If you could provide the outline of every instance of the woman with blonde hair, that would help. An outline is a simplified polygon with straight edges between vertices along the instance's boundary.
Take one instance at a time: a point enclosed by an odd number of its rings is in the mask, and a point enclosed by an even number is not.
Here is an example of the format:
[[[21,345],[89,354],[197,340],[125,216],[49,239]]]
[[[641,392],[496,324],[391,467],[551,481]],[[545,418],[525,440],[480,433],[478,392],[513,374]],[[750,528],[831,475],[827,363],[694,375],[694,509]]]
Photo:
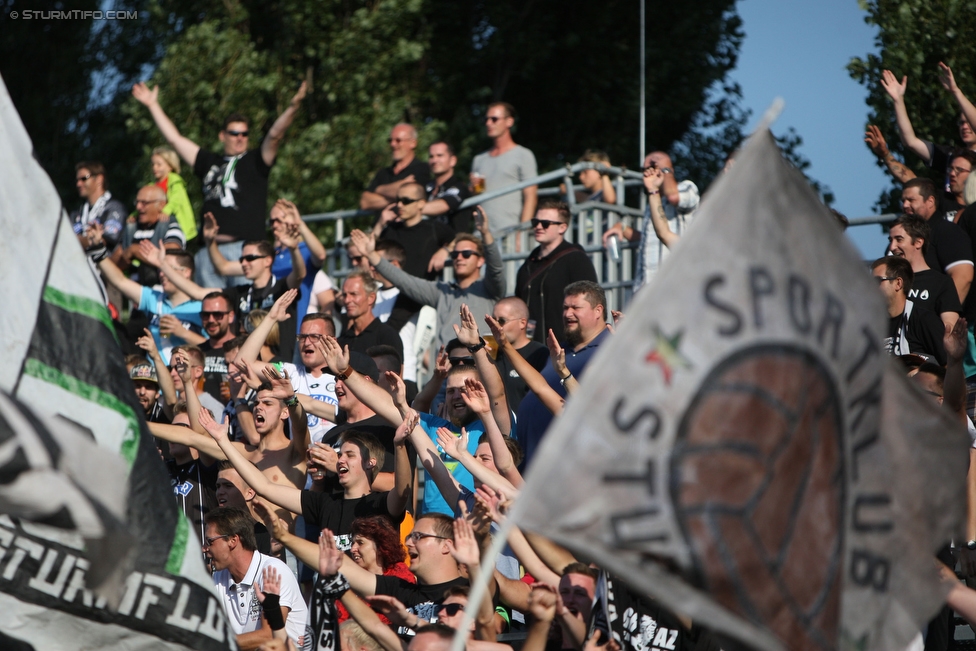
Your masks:
[[[164,213],[175,217],[188,242],[196,237],[198,231],[191,203],[188,197],[184,180],[179,174],[181,169],[179,157],[174,150],[168,147],[162,146],[153,149],[151,158],[152,172],[158,186],[166,192],[167,202],[163,209]]]

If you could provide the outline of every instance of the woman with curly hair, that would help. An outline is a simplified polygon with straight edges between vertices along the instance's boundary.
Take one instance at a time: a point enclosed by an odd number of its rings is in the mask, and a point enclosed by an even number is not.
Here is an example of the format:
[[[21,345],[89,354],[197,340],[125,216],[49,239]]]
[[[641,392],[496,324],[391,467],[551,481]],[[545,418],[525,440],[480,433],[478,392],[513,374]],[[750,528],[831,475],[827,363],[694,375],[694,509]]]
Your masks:
[[[352,524],[352,545],[349,552],[352,559],[359,566],[375,574],[386,576],[396,576],[415,584],[416,579],[405,564],[406,550],[400,538],[399,533],[387,517],[383,516],[358,517]],[[349,614],[341,603],[337,603],[340,623],[349,618]],[[379,615],[385,624],[390,624],[385,616]]]

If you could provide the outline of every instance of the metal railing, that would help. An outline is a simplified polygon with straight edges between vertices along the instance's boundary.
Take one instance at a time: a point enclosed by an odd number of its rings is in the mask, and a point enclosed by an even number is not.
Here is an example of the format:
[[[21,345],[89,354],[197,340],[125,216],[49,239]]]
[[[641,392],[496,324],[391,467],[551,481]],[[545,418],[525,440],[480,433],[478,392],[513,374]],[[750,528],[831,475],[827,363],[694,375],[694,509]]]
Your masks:
[[[608,307],[613,310],[622,310],[632,295],[635,248],[628,242],[621,242],[621,258],[615,263],[605,253],[602,243],[603,233],[619,221],[626,226],[638,227],[637,221],[643,216],[645,199],[643,192],[635,193],[638,198],[638,206],[626,206],[626,188],[641,185],[642,175],[638,172],[594,162],[579,162],[509,186],[470,197],[460,204],[460,210],[530,187],[562,182],[565,192],[558,187],[539,187],[539,197],[557,196],[566,200],[574,220],[566,235],[567,240],[581,245],[592,261],[598,280],[607,292]],[[516,273],[536,244],[531,237],[531,225],[526,222],[493,233],[500,246],[507,282],[507,294],[514,294]],[[326,271],[332,278],[342,278],[352,269],[344,245],[349,220],[376,215],[376,210],[342,210],[332,212],[303,215],[305,222],[334,221],[336,245],[326,264]],[[585,169],[597,169],[611,176],[617,196],[614,204],[590,201],[576,203],[575,192],[583,186],[573,182],[575,175]],[[451,268],[445,267],[444,278],[449,281],[452,277]]]

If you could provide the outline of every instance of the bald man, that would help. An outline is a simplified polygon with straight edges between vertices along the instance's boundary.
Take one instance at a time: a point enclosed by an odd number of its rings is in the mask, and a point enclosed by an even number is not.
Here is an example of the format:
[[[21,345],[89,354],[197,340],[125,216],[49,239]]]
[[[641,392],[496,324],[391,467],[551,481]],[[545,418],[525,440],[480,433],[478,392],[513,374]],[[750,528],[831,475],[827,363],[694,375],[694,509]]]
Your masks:
[[[527,304],[519,297],[509,297],[496,302],[492,315],[499,324],[505,337],[518,353],[540,372],[544,369],[549,360],[549,352],[547,346],[528,337],[527,326],[529,316]],[[515,410],[528,390],[525,382],[518,374],[505,355],[499,355],[496,365],[505,385],[506,397]]]
[[[430,170],[426,163],[418,161],[415,157],[415,150],[417,146],[417,131],[412,125],[400,123],[392,128],[388,141],[393,162],[391,166],[378,171],[361,196],[360,207],[364,210],[380,210],[396,201],[398,191],[403,184],[418,183],[424,186],[430,179]]]
[[[158,270],[152,265],[139,265],[142,261],[139,252],[139,243],[143,240],[148,240],[157,246],[161,241],[168,250],[180,250],[186,247],[186,238],[176,220],[162,212],[167,200],[165,191],[155,184],[142,186],[137,195],[136,204],[136,221],[125,225],[119,245],[112,254],[112,259],[119,268],[126,272],[131,266],[138,266],[138,272],[132,276],[145,286],[151,286],[158,283]]]

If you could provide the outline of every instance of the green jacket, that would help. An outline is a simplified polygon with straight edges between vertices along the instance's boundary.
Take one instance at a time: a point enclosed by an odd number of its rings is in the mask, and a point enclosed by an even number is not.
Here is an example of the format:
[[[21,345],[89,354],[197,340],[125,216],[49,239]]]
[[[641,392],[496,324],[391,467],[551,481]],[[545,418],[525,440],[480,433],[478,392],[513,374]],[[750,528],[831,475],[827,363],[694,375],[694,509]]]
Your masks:
[[[188,242],[197,236],[198,232],[194,213],[186,189],[185,182],[179,174],[172,172],[168,174],[166,190],[167,194],[167,202],[162,211],[175,217]]]

